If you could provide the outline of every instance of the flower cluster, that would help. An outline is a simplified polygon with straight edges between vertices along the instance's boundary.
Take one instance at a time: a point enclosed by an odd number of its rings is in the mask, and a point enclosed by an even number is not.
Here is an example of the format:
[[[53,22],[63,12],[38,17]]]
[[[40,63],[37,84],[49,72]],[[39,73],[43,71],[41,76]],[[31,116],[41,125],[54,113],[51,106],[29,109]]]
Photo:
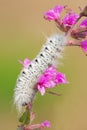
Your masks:
[[[52,67],[48,67],[44,73],[38,80],[37,87],[41,94],[42,95],[46,94],[45,93],[45,90],[51,88],[55,87],[55,86],[60,84],[64,84],[68,83],[66,79],[65,74],[63,74],[60,72],[58,72],[54,66],[50,66]]]
[[[47,89],[52,88],[60,84],[65,84],[69,82],[67,80],[65,74],[62,73],[57,71],[56,68],[57,67],[51,66],[49,67],[45,70],[45,71],[39,78],[37,82],[37,88],[39,92],[40,90],[41,95],[44,95],[46,90]],[[27,58],[25,58],[23,63],[21,60],[20,62],[23,66],[25,68],[30,64],[30,60]]]
[[[75,43],[72,45],[77,45],[81,47],[86,54],[87,52],[87,40],[85,40],[83,39],[87,37],[87,18],[84,18],[79,24],[78,26],[77,26],[75,26],[82,16],[86,16],[87,17],[87,7],[84,8],[83,11],[78,14],[76,13],[71,9],[69,9],[69,11],[67,6],[56,6],[52,9],[51,9],[48,11],[44,13],[44,18],[49,21],[54,21],[59,29],[66,33],[67,35],[68,33],[71,37],[72,39],[73,37],[74,42],[71,43]],[[66,12],[66,14],[63,19],[61,16],[62,11],[64,11],[65,10]],[[75,27],[74,29],[74,25]]]
[[[63,31],[67,32],[72,26],[72,25],[76,24],[77,19],[79,18],[79,14],[74,13],[71,9],[67,14],[66,14],[64,18],[61,18],[61,15],[60,15],[63,10],[66,9],[66,6],[56,6],[52,9],[51,9],[48,11],[44,13],[44,18],[47,20],[51,21],[51,20],[55,21],[58,27]]]

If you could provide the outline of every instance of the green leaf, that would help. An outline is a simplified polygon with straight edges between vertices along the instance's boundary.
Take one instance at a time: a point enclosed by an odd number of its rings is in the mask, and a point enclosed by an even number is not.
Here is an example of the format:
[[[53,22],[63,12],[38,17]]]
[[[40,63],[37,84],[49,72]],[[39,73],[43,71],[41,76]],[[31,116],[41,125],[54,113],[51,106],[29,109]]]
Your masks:
[[[28,109],[26,109],[26,110],[19,119],[19,122],[23,123],[21,124],[26,124],[26,125],[30,123],[30,113]]]

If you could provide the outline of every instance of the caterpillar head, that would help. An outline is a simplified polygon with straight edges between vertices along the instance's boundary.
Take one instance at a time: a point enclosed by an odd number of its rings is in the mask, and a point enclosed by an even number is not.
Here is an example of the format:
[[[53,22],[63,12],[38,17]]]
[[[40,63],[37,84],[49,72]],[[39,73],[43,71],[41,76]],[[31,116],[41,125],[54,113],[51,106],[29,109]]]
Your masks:
[[[48,42],[55,45],[56,46],[65,46],[66,45],[67,37],[68,36],[55,34],[53,35],[52,36],[48,38],[47,42]]]

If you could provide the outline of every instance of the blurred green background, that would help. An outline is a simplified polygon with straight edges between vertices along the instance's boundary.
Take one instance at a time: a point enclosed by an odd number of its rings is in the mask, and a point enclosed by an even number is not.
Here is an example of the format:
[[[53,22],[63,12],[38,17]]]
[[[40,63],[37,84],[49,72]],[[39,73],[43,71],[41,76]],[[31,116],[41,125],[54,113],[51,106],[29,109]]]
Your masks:
[[[49,22],[44,20],[43,17],[43,13],[50,8],[54,7],[56,5],[67,5],[78,12],[79,12],[78,6],[82,8],[87,4],[87,0],[72,0],[74,1],[68,0],[0,0],[0,130],[16,130],[18,123],[18,114],[16,109],[13,103],[13,96],[15,84],[18,74],[19,74],[22,67],[18,62],[19,59],[22,60],[27,57],[32,60],[36,55],[45,41],[45,36],[49,36],[54,33],[59,31],[58,30],[53,22]],[[53,90],[57,92],[62,94],[62,96],[58,97],[48,94],[42,97],[39,93],[37,94],[34,105],[34,110],[36,113],[36,118],[34,122],[37,123],[41,122],[45,120],[50,120],[52,125],[50,130],[87,130],[87,73],[87,58],[84,54],[80,48],[72,47],[71,49],[70,47],[65,49],[64,57],[62,60],[63,65],[60,65],[59,70],[60,71],[64,73],[66,73],[67,78],[70,83],[69,85],[65,85],[59,86]]]

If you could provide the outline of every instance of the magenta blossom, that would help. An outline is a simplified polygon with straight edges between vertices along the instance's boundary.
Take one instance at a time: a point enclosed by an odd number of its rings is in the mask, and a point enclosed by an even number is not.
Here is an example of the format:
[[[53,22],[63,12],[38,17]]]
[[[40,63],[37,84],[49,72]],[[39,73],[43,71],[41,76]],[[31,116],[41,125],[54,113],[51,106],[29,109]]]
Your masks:
[[[46,122],[45,120],[42,124],[41,122],[41,127],[46,127],[50,128],[51,126],[50,122],[46,120]]]
[[[73,12],[71,12],[67,14],[63,20],[63,24],[67,27],[71,27],[72,25],[76,24],[76,21],[79,17],[79,15]]]
[[[23,65],[24,68],[27,68],[30,63],[30,60],[27,58],[25,58],[23,62],[19,60],[19,63]]]
[[[44,18],[50,21],[50,20],[54,20],[54,21],[58,19],[60,16],[61,11],[63,10],[65,6],[56,6],[52,9],[51,9],[48,11],[44,13]]]
[[[56,85],[68,83],[66,79],[65,75],[57,71],[55,67],[53,66],[49,67],[48,67],[42,76],[41,75],[38,81],[37,86],[37,87],[41,94],[42,95],[44,95],[46,90],[46,89],[55,87]]]
[[[87,53],[87,40],[83,41],[80,43],[80,46],[84,51],[85,52]]]
[[[85,27],[87,27],[87,18],[85,19],[81,22],[80,26]]]

